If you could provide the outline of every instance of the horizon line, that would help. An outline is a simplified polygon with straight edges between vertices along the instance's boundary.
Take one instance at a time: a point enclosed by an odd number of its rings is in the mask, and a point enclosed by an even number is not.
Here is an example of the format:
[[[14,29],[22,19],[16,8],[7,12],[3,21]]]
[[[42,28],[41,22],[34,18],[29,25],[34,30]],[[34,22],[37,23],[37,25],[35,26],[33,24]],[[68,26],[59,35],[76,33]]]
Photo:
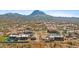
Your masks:
[[[3,13],[5,14],[0,14],[1,17],[1,15],[10,14],[17,14],[25,16],[31,15],[32,14],[25,15],[27,14],[17,13]],[[66,18],[64,17],[75,18],[79,18],[79,17],[75,17],[74,15],[74,17],[70,16],[56,16],[50,15],[48,16],[57,17],[62,17]],[[46,15],[48,15],[47,13]]]
[[[79,10],[38,10],[41,11],[48,15],[58,17],[74,17],[79,18]],[[16,14],[27,15],[25,16],[32,14],[34,10],[0,10],[0,15],[8,14],[9,13]]]

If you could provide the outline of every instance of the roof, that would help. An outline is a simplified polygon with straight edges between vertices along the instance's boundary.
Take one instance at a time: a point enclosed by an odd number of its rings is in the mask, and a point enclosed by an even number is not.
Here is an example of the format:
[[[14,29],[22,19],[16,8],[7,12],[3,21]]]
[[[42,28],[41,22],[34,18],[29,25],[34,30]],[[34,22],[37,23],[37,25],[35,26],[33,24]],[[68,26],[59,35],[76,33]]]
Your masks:
[[[29,35],[27,34],[22,34],[14,35],[16,34],[12,34],[8,37],[29,37]]]
[[[63,37],[63,35],[57,34],[50,34],[49,36],[50,38],[59,37]]]

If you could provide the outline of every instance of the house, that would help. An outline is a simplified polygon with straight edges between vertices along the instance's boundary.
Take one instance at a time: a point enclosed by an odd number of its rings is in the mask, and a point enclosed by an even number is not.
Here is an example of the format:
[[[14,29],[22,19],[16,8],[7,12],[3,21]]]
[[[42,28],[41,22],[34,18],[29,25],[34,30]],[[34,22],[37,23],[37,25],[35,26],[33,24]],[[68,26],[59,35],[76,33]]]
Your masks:
[[[23,34],[26,34],[30,36],[33,36],[34,33],[30,31],[26,32],[23,32]]]
[[[64,36],[59,34],[54,34],[56,33],[52,34],[49,34],[46,38],[47,41],[63,41],[64,40]]]
[[[9,35],[8,41],[11,42],[21,40],[27,40],[27,39],[32,37],[33,35],[33,33],[31,32],[23,32],[25,33],[17,34],[13,34]]]

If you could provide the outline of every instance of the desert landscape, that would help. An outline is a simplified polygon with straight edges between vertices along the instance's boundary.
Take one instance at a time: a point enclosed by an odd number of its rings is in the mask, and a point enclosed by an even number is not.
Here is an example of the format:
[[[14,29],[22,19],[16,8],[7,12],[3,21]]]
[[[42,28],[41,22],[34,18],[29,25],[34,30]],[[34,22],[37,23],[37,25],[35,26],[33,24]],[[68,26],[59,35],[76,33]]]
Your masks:
[[[79,18],[73,17],[55,17],[48,15],[43,12],[38,10],[34,10],[31,14],[27,16],[15,13],[9,13],[1,15],[0,16],[0,48],[78,48],[79,46],[79,25],[78,21],[79,23]]]

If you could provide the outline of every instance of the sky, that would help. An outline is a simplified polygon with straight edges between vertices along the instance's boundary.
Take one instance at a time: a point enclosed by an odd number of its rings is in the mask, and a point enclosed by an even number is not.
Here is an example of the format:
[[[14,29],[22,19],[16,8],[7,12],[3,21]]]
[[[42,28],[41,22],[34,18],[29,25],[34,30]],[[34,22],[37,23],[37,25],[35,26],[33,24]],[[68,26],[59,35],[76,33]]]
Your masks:
[[[39,10],[42,11],[47,14],[52,16],[63,17],[79,17],[79,10]],[[34,10],[0,10],[0,14],[11,13],[17,13],[25,15],[27,15],[31,14]]]

